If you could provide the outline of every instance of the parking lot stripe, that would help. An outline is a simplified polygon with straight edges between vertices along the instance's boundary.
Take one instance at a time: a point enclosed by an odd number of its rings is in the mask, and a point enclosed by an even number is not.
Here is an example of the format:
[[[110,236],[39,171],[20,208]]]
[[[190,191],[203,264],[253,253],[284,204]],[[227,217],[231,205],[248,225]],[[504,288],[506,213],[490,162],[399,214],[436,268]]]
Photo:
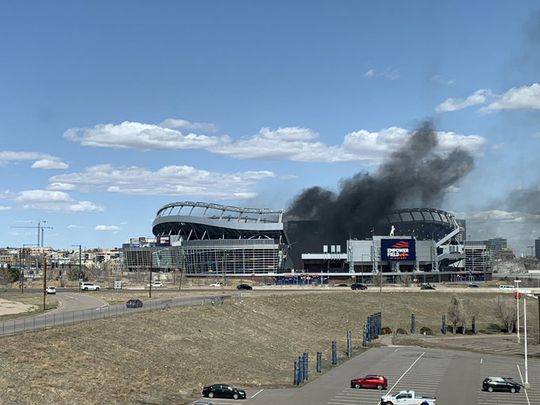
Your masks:
[[[261,393],[264,389],[262,389],[260,390],[250,397],[253,398],[257,396],[257,395]]]
[[[520,378],[522,385],[524,385],[523,376],[520,369],[519,364],[516,363],[516,367],[517,367]],[[530,405],[529,397],[528,396],[527,390],[524,386],[523,390],[525,393],[528,405]]]
[[[395,387],[400,381],[412,368],[423,356],[425,353],[426,352],[422,352],[419,356],[409,367],[399,378],[394,384],[388,391],[388,392],[392,392],[392,391]]]

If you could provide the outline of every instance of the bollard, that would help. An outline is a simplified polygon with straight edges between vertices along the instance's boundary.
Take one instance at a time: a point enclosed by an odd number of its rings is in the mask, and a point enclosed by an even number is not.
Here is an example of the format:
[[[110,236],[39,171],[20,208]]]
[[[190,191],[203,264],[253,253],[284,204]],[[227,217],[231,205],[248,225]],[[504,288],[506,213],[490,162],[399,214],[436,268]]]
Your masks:
[[[294,365],[293,380],[293,385],[298,385],[298,365],[296,361],[294,361]]]
[[[444,335],[446,335],[447,331],[447,325],[446,314],[444,314],[442,315],[441,326],[441,333]]]
[[[416,319],[414,314],[411,314],[411,326],[410,330],[411,334],[416,334]]]
[[[347,334],[347,354],[348,358],[351,358],[352,356],[352,336],[351,331],[348,331]]]
[[[321,373],[322,371],[322,352],[317,352],[316,359],[316,369],[317,373]]]
[[[363,330],[363,340],[362,345],[363,347],[367,347],[368,343],[367,338],[367,329],[366,325],[364,325]]]
[[[303,366],[303,360],[302,356],[299,356],[298,359],[299,368],[298,383],[299,385],[303,380],[304,373]]]
[[[337,343],[336,341],[332,341],[332,365],[337,365]]]
[[[472,316],[472,333],[475,334],[476,334],[476,327],[475,316]]]
[[[306,352],[304,352],[304,358],[305,368],[304,366],[305,374],[305,381],[307,381],[309,377],[309,354]]]

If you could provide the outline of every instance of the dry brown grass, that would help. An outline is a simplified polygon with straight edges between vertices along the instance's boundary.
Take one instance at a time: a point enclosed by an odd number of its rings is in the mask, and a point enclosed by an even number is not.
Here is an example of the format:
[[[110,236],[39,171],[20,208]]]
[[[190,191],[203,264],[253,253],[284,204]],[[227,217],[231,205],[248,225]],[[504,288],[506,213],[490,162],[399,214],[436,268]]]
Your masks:
[[[383,326],[408,328],[411,312],[417,315],[418,328],[425,326],[438,330],[442,313],[446,310],[452,294],[406,293],[365,294],[349,291],[331,293],[257,294],[230,299],[224,306],[201,306],[135,314],[118,318],[99,320],[28,334],[2,338],[0,353],[0,403],[53,403],[184,404],[196,397],[205,383],[228,382],[245,387],[291,385],[293,361],[304,351],[310,352],[313,367],[315,351],[322,351],[327,368],[332,340],[338,340],[340,357],[344,357],[346,330],[352,330],[356,353],[360,350],[362,327],[368,315],[379,310],[383,311]],[[477,318],[480,324],[496,323],[492,306],[497,294],[460,294],[471,299],[482,315]],[[537,312],[531,310],[531,325]]]

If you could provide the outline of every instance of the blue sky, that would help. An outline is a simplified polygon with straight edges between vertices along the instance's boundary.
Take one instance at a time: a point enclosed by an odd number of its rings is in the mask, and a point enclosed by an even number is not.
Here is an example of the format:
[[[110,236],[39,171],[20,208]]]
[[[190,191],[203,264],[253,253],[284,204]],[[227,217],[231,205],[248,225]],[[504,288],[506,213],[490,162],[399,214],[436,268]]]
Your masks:
[[[0,176],[0,247],[36,243],[36,232],[28,227],[47,220],[45,244],[59,248],[80,244],[86,247],[115,247],[133,237],[151,234],[151,223],[158,208],[172,201],[208,201],[239,206],[285,208],[303,188],[319,185],[335,190],[341,180],[361,171],[373,171],[424,119],[432,119],[439,134],[441,155],[455,147],[464,148],[475,156],[475,169],[448,193],[442,207],[470,220],[470,237],[508,237],[522,252],[539,236],[540,210],[540,7],[536,1],[504,2],[360,1],[54,1],[4,1],[0,3]]]

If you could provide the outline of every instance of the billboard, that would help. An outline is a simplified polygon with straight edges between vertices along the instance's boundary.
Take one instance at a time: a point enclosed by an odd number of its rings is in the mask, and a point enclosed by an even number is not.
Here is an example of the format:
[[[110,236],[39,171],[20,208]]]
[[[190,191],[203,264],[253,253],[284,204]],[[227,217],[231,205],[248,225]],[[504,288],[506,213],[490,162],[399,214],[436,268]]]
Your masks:
[[[412,261],[416,260],[415,239],[381,239],[381,260],[386,261]]]
[[[158,236],[157,239],[157,245],[162,246],[169,246],[171,245],[170,236]]]

